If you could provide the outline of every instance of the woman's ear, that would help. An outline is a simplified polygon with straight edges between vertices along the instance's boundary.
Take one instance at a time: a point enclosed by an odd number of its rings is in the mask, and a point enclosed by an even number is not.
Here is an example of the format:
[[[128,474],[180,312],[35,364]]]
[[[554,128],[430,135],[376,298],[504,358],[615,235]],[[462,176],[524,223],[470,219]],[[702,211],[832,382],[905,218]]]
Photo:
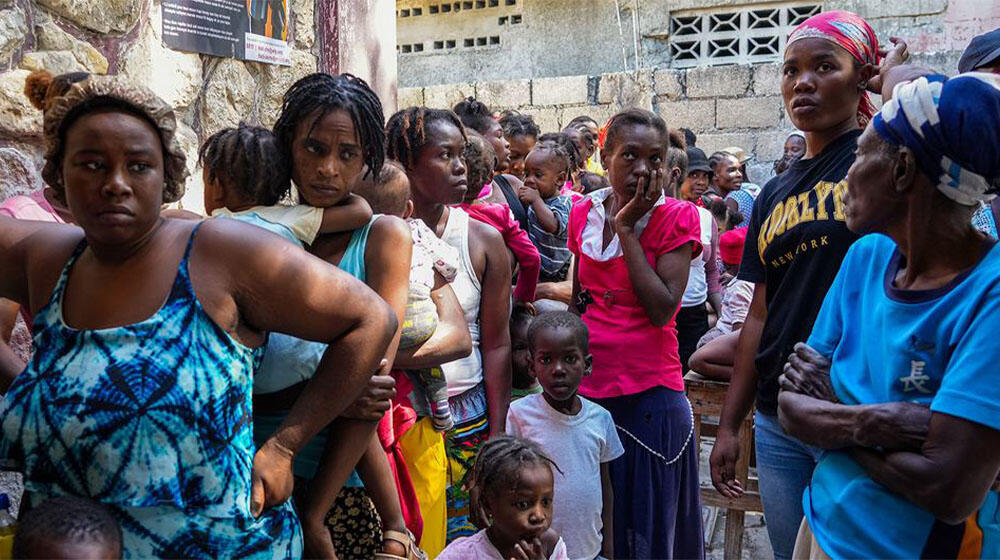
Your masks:
[[[869,82],[872,78],[878,74],[878,69],[871,64],[865,64],[860,67],[858,72],[859,76],[859,80],[858,87],[859,91],[864,91],[868,88]]]
[[[894,188],[898,193],[903,193],[909,190],[915,182],[918,171],[914,152],[908,148],[904,147],[900,147],[896,155],[893,166],[893,176]]]

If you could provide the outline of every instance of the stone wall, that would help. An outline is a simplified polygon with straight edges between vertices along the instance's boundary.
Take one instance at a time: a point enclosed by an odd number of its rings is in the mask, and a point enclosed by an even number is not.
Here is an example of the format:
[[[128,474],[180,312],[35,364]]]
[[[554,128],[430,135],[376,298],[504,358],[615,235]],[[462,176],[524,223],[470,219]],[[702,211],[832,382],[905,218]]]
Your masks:
[[[422,104],[434,107],[449,107],[466,95],[475,95],[497,110],[514,109],[533,115],[544,131],[557,131],[576,115],[587,114],[602,122],[624,107],[637,106],[658,112],[671,127],[687,127],[698,133],[698,146],[708,153],[729,146],[741,146],[752,156],[748,174],[757,183],[770,178],[773,162],[781,156],[783,141],[794,128],[785,113],[780,92],[780,63],[702,67],[683,70],[671,69],[667,60],[638,71],[549,77],[521,73],[518,78],[404,88],[399,90],[399,106]],[[949,74],[956,73],[958,58],[972,36],[1000,26],[1000,3],[977,0],[897,0],[893,2],[871,2],[859,0],[824,1],[824,9],[850,9],[869,19],[881,39],[896,36],[906,39],[913,54],[912,62]],[[671,0],[669,10],[745,5],[747,0]],[[408,73],[409,59],[401,55],[400,73]],[[640,20],[648,28],[664,18]],[[651,10],[652,3],[639,3],[639,10]],[[467,74],[471,76],[492,76],[488,72]],[[401,84],[412,80],[403,76]]]
[[[365,2],[338,2],[334,0],[290,0],[289,40],[293,48],[290,68],[172,50],[162,44],[161,8],[159,0],[0,0],[0,149],[0,160],[13,149],[41,163],[41,115],[23,95],[24,80],[31,70],[43,68],[55,74],[72,71],[86,71],[99,74],[122,74],[146,85],[177,109],[180,122],[179,135],[188,156],[188,166],[192,174],[181,206],[198,212],[203,208],[200,170],[196,170],[197,148],[211,134],[241,120],[270,127],[277,118],[283,93],[295,80],[322,67],[325,71],[349,70],[371,81],[392,110],[395,96],[394,32],[387,32],[362,45],[338,42],[339,37],[351,38],[353,28],[393,21],[392,0],[369,0]],[[326,45],[317,25],[321,14],[329,31]],[[37,177],[16,177],[8,175],[0,181],[37,182]]]
[[[588,115],[603,123],[620,109],[636,106],[656,112],[673,128],[690,127],[698,136],[697,145],[708,154],[730,146],[740,146],[752,156],[748,169],[752,181],[762,183],[771,177],[773,163],[782,156],[784,139],[795,129],[785,113],[780,90],[780,63],[755,65],[703,67],[685,70],[647,69],[639,72],[602,74],[598,76],[573,76],[440,85],[399,89],[399,106],[423,105],[439,108],[449,108],[466,96],[475,96],[497,111],[512,109],[532,115],[544,132],[558,131],[577,115]],[[914,62],[948,73],[954,73],[959,53],[915,54]]]

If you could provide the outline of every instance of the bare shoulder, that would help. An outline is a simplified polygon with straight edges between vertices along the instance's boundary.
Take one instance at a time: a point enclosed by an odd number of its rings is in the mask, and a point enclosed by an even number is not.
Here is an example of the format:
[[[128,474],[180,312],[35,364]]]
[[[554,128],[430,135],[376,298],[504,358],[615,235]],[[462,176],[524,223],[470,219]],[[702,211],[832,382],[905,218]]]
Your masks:
[[[378,243],[385,247],[392,247],[398,244],[412,243],[412,238],[410,228],[406,221],[398,217],[389,215],[381,215],[372,223],[369,238],[369,243]]]
[[[510,174],[502,174],[502,177],[508,181],[515,190],[522,186],[523,186],[523,181],[515,176]]]
[[[503,238],[499,231],[494,227],[479,221],[470,218],[469,223],[469,231],[470,241],[474,241],[486,250],[502,250],[505,246]],[[472,250],[472,243],[470,243],[470,250]]]

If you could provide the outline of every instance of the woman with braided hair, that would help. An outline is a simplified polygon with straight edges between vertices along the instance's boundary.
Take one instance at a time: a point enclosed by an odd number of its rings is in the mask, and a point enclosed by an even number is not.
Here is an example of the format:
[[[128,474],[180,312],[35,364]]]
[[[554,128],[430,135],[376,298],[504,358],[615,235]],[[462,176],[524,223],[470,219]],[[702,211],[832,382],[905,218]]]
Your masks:
[[[524,179],[524,159],[533,148],[541,132],[539,127],[531,115],[523,114],[513,111],[504,111],[499,120],[505,138],[509,145],[510,157],[509,173],[520,180]]]
[[[384,356],[383,364],[354,405],[296,455],[295,470],[299,483],[296,503],[302,514],[307,557],[327,557],[422,558],[422,553],[415,547],[413,533],[420,533],[420,519],[415,507],[404,511],[386,452],[374,432],[391,406],[395,382],[388,374],[393,364],[405,366],[396,356],[401,331],[397,328]],[[355,180],[364,173],[379,174],[385,158],[382,105],[365,81],[347,74],[333,75],[318,73],[299,79],[285,94],[281,113],[274,127],[277,143],[291,165],[291,177],[301,201],[318,209],[338,206],[348,197]],[[412,240],[407,223],[393,216],[376,215],[354,231],[319,234],[308,248],[312,254],[366,283],[392,307],[400,326],[403,322],[408,290]],[[257,392],[254,399],[255,432],[261,440],[280,422],[289,405],[305,397],[302,388],[317,369],[323,367],[324,346],[287,336],[272,335],[255,380],[267,383],[266,392]],[[360,478],[351,475],[356,465]]]
[[[463,159],[466,141],[463,124],[452,111],[411,107],[393,114],[387,125],[388,156],[402,164],[410,181],[415,218],[422,219],[433,232],[460,251],[460,267],[452,286],[463,308],[473,342],[473,352],[469,357],[442,365],[448,384],[449,404],[456,426],[444,435],[449,458],[448,519],[448,540],[472,534],[475,529],[469,519],[468,495],[465,486],[467,472],[480,445],[489,437],[504,433],[511,386],[509,329],[511,277],[510,260],[501,234],[493,227],[471,219],[463,209],[447,206],[461,202],[467,188],[466,169]]]

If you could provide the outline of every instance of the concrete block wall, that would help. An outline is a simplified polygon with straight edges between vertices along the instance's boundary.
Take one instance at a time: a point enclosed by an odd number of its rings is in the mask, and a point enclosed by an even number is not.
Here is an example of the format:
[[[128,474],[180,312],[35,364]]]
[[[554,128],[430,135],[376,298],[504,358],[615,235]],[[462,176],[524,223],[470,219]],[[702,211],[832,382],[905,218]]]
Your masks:
[[[448,108],[466,96],[476,96],[496,111],[511,109],[532,115],[544,132],[558,131],[577,115],[588,115],[603,123],[615,113],[627,107],[640,107],[656,112],[665,119],[669,126],[690,128],[699,136],[697,145],[708,153],[731,146],[740,146],[752,156],[749,169],[752,180],[762,182],[770,178],[773,162],[781,157],[783,141],[794,128],[785,116],[779,87],[780,71],[778,63],[753,66],[727,66],[698,68],[687,70],[647,69],[636,72],[603,74],[599,76],[574,76],[399,88],[399,107],[415,105]]]
[[[577,115],[588,115],[603,123],[615,113],[627,107],[641,107],[658,113],[673,128],[689,128],[698,135],[697,146],[708,154],[730,146],[741,146],[751,157],[748,167],[750,179],[759,184],[773,176],[773,163],[782,156],[784,140],[795,129],[785,112],[780,89],[781,63],[703,67],[684,70],[668,69],[644,69],[637,72],[609,73],[593,76],[582,75],[399,88],[399,107],[422,105],[438,108],[449,108],[466,96],[476,96],[497,112],[509,109],[531,114],[544,132],[557,131]],[[955,74],[960,50],[931,53],[914,53],[911,62],[949,74]]]

